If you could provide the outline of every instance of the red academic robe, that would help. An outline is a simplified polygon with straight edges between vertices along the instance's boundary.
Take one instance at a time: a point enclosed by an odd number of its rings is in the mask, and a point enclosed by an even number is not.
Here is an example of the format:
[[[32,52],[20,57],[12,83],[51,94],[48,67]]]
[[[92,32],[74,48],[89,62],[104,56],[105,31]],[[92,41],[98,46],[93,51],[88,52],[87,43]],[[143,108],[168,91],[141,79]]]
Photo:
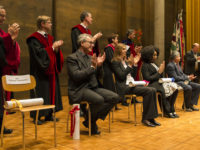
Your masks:
[[[139,76],[140,70],[142,63],[141,59],[140,59],[137,65],[138,65],[137,73],[135,79],[137,81],[139,81]],[[130,51],[131,53],[135,58],[136,54],[134,46],[134,43],[130,44],[128,44],[130,47]]]
[[[13,41],[10,35],[11,34],[5,33],[1,28],[0,31],[0,37],[2,37],[2,39],[3,39],[6,52],[5,53],[7,64],[7,65],[2,68],[2,75],[12,75],[17,74],[20,63],[20,48],[18,43],[16,41],[13,45]],[[11,92],[6,92],[6,100],[10,100],[11,94]]]
[[[37,32],[36,32],[34,33],[27,38],[29,38],[33,37],[37,39],[42,45],[44,45],[46,51],[47,51],[50,61],[49,67],[48,68],[45,73],[49,78],[49,81],[50,85],[49,90],[51,102],[51,104],[55,105],[55,85],[56,87],[55,78],[56,78],[55,73],[60,73],[62,69],[64,61],[62,52],[59,49],[58,53],[60,53],[59,63],[58,61],[56,58],[56,53],[54,52],[52,47],[54,39],[52,38],[54,37],[48,34],[48,42],[47,40],[44,36]],[[57,68],[57,64],[58,62],[60,67],[61,68]]]

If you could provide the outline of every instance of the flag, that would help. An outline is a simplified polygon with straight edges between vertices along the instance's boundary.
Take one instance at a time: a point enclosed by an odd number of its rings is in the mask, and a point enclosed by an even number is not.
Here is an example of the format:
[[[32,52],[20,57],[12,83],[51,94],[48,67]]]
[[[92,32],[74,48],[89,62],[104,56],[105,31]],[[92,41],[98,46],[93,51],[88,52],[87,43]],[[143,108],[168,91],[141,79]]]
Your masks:
[[[174,26],[172,37],[172,39],[170,51],[172,53],[174,51],[178,51],[180,54],[181,60],[182,64],[181,62],[182,65],[184,61],[185,49],[185,43],[184,32],[183,23],[182,14],[183,10],[182,9],[180,13],[179,13],[175,23]]]

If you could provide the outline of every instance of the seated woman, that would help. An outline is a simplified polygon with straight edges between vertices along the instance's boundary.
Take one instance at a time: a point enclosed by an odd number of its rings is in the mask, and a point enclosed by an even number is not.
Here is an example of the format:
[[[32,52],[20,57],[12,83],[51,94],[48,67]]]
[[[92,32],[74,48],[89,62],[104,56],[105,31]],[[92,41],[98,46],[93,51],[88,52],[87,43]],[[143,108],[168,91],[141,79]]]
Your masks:
[[[148,81],[150,82],[149,85],[150,87],[154,87],[160,94],[161,92],[161,96],[159,96],[159,103],[162,99],[163,105],[164,113],[166,117],[172,118],[176,118],[180,117],[176,114],[174,107],[174,104],[178,93],[177,86],[177,84],[173,82],[161,83],[159,83],[159,79],[162,78],[163,78],[163,74],[165,67],[165,62],[163,61],[160,66],[159,68],[155,63],[156,60],[159,55],[159,49],[154,47],[154,46],[151,45],[144,48],[143,48],[141,52],[141,56],[143,63],[141,71],[142,71],[143,79]]]
[[[134,94],[138,96],[143,96],[143,108],[142,123],[143,123],[147,126],[151,127],[160,126],[160,123],[156,122],[154,118],[158,117],[156,98],[156,91],[155,89],[151,87],[137,86],[130,86],[126,84],[126,81],[134,81],[134,77],[136,76],[137,71],[137,67],[136,65],[140,59],[141,55],[138,55],[133,58],[132,54],[126,61],[126,47],[124,44],[120,43],[115,48],[114,57],[113,55],[112,64],[112,68],[115,75],[116,81],[116,85],[117,91],[120,96],[123,96],[127,94]]]

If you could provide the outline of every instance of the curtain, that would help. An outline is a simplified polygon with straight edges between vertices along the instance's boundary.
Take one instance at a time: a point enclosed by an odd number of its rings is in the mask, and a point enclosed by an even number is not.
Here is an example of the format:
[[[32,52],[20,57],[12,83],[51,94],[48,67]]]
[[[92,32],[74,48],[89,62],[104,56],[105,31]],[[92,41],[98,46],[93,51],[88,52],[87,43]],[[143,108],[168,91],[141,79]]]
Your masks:
[[[186,0],[186,35],[187,47],[187,51],[191,49],[192,48],[192,44],[195,43],[200,43],[200,0]]]

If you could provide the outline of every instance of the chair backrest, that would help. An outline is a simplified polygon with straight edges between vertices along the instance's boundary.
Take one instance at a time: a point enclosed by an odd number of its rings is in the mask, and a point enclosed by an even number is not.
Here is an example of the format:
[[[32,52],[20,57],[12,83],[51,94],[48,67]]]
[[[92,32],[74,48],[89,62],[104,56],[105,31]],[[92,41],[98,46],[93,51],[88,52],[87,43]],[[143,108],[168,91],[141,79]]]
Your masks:
[[[2,86],[5,91],[14,92],[16,92],[27,91],[35,88],[36,84],[36,82],[34,76],[30,75],[30,78],[31,82],[27,84],[7,84],[6,81],[6,76],[2,76]]]
[[[116,83],[115,74],[113,72],[112,75],[114,84],[115,92],[117,93]]]
[[[116,84],[115,76],[113,72],[112,75],[114,84]]]

